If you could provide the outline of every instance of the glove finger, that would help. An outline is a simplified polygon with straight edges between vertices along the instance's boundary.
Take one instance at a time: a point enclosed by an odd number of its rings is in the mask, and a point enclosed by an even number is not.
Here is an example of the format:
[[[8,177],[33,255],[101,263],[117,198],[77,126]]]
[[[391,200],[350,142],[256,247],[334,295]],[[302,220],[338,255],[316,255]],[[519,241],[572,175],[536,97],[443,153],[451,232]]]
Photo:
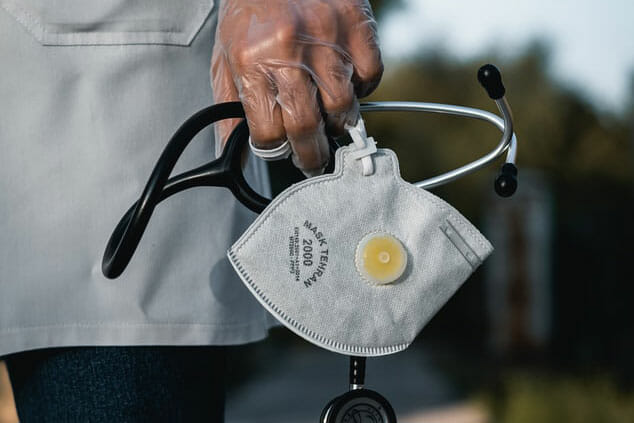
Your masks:
[[[309,46],[306,50],[304,61],[309,65],[312,78],[317,86],[322,107],[326,115],[326,128],[329,133],[337,135],[343,134],[345,123],[355,124],[358,114],[358,103],[355,98],[354,87],[352,83],[353,68],[350,57],[338,44],[339,32],[336,9],[331,4],[322,2],[313,2],[305,4],[304,29],[307,33],[306,42]]]
[[[379,84],[384,69],[378,42],[377,25],[370,6],[366,0],[359,0],[351,2],[339,2],[339,19],[347,24],[339,25],[346,30],[344,45],[351,58],[354,69],[352,80],[354,84],[357,97],[361,98],[370,94]]]
[[[239,101],[239,97],[238,92],[233,81],[231,71],[227,62],[224,50],[219,47],[219,43],[216,43],[213,50],[211,62],[210,73],[214,104],[233,101]],[[214,124],[216,158],[220,155],[226,143],[229,136],[241,119],[225,119]]]
[[[345,123],[354,124],[358,118],[359,107],[351,77],[352,73],[352,64],[341,61],[341,56],[331,49],[323,47],[313,47],[313,56],[310,61],[314,79],[316,83],[323,110],[326,115],[326,127],[329,133],[335,135],[343,135]]]
[[[286,67],[277,69],[275,76],[278,89],[277,101],[281,108],[285,131],[293,151],[293,163],[306,174],[310,176],[321,174],[329,159],[328,143],[325,133],[325,126],[320,111],[317,99],[317,88],[306,69],[294,67]]]
[[[276,90],[273,82],[269,75],[261,73],[259,70],[255,69],[244,73],[240,77],[238,87],[240,99],[243,105],[247,119],[250,134],[253,145],[258,148],[267,149],[271,149],[280,145],[286,140],[286,136],[281,108],[276,99]]]

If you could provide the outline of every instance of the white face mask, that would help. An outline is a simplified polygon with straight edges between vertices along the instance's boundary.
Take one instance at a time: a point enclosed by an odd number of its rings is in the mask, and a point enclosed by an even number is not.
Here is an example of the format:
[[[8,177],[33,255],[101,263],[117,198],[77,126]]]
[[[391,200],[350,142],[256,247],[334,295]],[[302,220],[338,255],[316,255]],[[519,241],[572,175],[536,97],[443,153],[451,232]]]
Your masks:
[[[492,246],[476,228],[451,206],[436,196],[401,179],[396,154],[388,149],[376,149],[372,138],[367,146],[362,122],[350,131],[356,143],[336,150],[334,173],[311,178],[293,185],[278,195],[228,251],[229,259],[245,284],[266,309],[291,330],[320,347],[343,354],[361,356],[378,356],[397,352],[406,348],[430,319],[492,251]]]

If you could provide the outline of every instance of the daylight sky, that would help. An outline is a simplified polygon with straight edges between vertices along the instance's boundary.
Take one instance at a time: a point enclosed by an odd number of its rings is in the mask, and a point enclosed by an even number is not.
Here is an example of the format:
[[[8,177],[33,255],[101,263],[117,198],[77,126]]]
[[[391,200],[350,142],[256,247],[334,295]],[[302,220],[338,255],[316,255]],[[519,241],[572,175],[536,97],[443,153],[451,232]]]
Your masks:
[[[558,81],[579,90],[601,109],[620,111],[629,97],[630,83],[634,75],[634,0],[540,0],[522,1],[482,0],[402,0],[407,7],[388,14],[382,21],[379,28],[382,50],[387,60],[401,58],[418,49],[428,49],[435,45],[439,45],[458,58],[467,58],[492,49],[510,57],[533,39],[537,38],[548,41],[551,46],[551,71]]]

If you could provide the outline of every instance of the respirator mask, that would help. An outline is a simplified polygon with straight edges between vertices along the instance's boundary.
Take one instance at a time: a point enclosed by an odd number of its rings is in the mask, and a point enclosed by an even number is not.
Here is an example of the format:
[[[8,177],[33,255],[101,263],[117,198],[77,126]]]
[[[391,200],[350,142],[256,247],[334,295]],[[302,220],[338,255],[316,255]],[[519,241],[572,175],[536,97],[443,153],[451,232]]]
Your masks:
[[[478,71],[478,78],[498,107],[504,118],[479,109],[432,103],[384,102],[361,104],[361,112],[386,110],[435,112],[471,117],[491,123],[504,133],[496,148],[480,159],[441,175],[413,184],[401,179],[398,158],[394,151],[377,147],[373,138],[367,135],[362,117],[355,125],[346,127],[352,143],[342,148],[330,140],[331,162],[325,174],[292,184],[272,200],[266,199],[249,187],[242,173],[241,158],[243,147],[250,144],[245,120],[235,128],[219,158],[194,170],[169,178],[176,161],[192,138],[203,128],[221,119],[245,117],[240,103],[225,103],[212,106],[191,117],[174,135],[161,156],[140,199],[128,210],[115,229],[106,248],[102,268],[108,278],[118,277],[131,259],[156,205],[164,199],[185,189],[197,186],[222,186],[230,189],[242,204],[260,214],[227,252],[231,264],[254,297],[279,321],[299,336],[324,349],[350,356],[350,391],[332,400],[324,409],[320,422],[396,422],[395,413],[388,401],[375,391],[364,388],[365,358],[396,353],[408,347],[424,326],[494,249],[486,239],[459,211],[425,189],[444,184],[487,165],[506,152],[506,161],[495,183],[495,192],[504,197],[512,195],[517,187],[517,170],[514,165],[517,141],[513,133],[511,116],[499,72],[491,65],[485,65]]]

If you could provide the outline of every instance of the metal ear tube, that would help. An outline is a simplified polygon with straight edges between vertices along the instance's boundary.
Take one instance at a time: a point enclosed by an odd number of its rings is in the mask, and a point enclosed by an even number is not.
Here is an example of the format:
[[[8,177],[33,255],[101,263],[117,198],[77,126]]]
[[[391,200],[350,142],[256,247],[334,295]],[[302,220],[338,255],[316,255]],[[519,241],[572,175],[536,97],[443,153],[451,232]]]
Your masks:
[[[490,63],[481,67],[478,72],[478,80],[485,89],[491,99],[495,100],[500,110],[505,117],[505,131],[512,132],[512,120],[510,116],[510,109],[504,96],[505,90],[499,70]],[[514,163],[515,159],[515,150],[510,150],[507,159],[494,183],[495,190],[497,194],[503,197],[508,197],[514,194],[517,188],[517,168]]]
[[[487,111],[463,106],[436,103],[414,102],[401,102],[393,101],[365,103],[360,106],[361,112],[376,111],[408,111],[446,114],[471,118],[485,121],[493,125],[503,133],[501,138],[496,147],[488,153],[480,158],[462,166],[442,174],[418,182],[413,184],[420,188],[430,189],[453,181],[469,174],[491,163],[506,151],[506,163],[514,166],[517,148],[517,138],[513,131],[513,123],[510,106],[504,96],[505,90],[501,82],[500,72],[492,65],[484,65],[478,72],[478,77],[489,95],[495,102],[503,117],[498,116]],[[509,194],[501,196],[510,196],[514,191]],[[501,96],[495,98],[491,96]]]

